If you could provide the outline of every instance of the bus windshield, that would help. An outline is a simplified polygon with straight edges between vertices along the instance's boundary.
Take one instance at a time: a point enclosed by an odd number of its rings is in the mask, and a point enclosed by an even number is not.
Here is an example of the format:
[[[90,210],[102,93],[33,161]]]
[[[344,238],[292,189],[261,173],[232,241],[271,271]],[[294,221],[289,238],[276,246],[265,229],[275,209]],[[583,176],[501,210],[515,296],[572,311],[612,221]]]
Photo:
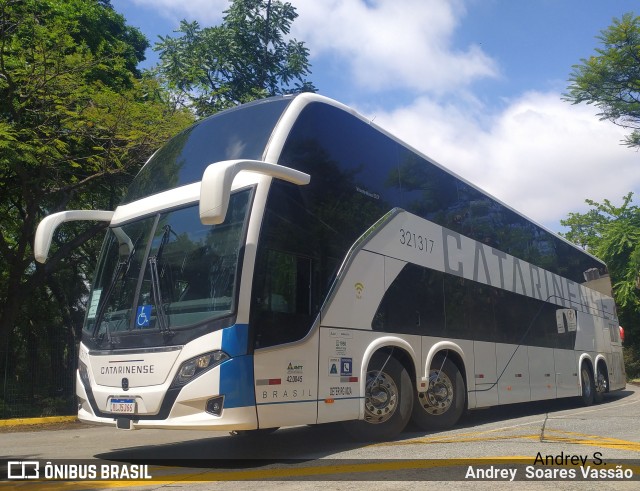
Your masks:
[[[115,333],[138,333],[184,329],[207,320],[223,317],[234,312],[241,251],[243,247],[251,190],[245,189],[231,195],[226,219],[221,225],[209,226],[200,223],[197,205],[156,214],[109,230],[103,248],[89,302],[84,331],[95,337],[108,337]]]

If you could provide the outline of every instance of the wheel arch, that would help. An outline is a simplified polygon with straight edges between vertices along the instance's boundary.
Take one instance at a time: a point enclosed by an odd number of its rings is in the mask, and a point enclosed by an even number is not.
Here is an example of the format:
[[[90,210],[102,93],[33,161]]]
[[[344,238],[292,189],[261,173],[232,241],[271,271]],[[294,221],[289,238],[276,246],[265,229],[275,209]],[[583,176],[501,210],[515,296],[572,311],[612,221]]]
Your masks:
[[[377,339],[366,348],[363,356],[360,374],[359,386],[360,398],[359,419],[363,419],[365,412],[365,402],[364,397],[366,389],[366,376],[370,362],[374,355],[379,352],[389,354],[404,366],[408,373],[414,386],[416,385],[418,358],[411,344],[404,339],[392,336],[386,336]]]
[[[467,361],[464,352],[460,346],[450,341],[442,341],[433,345],[428,351],[422,373],[421,374],[421,381],[418,382],[419,389],[425,387],[420,384],[427,383],[429,376],[429,369],[435,357],[442,352],[447,352],[447,357],[455,364],[462,375],[465,385],[465,393],[469,385],[469,381],[467,377],[467,369],[466,371]]]
[[[594,368],[594,364],[592,359],[587,353],[583,353],[579,358],[578,365],[578,381],[580,388],[582,385],[582,369],[583,363],[588,368],[591,370],[591,375],[593,378],[595,373]]]

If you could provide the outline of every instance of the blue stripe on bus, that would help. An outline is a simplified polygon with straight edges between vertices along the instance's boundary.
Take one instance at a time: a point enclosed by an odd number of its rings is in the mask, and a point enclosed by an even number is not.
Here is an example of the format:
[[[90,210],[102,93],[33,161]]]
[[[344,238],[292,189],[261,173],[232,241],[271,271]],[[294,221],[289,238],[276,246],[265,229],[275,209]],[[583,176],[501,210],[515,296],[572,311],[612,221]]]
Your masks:
[[[249,355],[246,355],[233,358],[224,362],[220,367],[220,393],[224,395],[224,408],[233,408],[251,406],[255,406],[255,395],[253,383],[253,375],[254,371],[253,356]]]
[[[246,324],[237,324],[222,330],[222,342],[221,349],[231,357],[246,355],[248,351],[249,326]]]
[[[248,324],[237,324],[222,331],[222,338],[221,349],[232,358],[220,365],[220,393],[225,395],[224,408],[232,408],[254,406],[256,402],[253,382],[254,372],[253,355],[247,355],[248,347]]]

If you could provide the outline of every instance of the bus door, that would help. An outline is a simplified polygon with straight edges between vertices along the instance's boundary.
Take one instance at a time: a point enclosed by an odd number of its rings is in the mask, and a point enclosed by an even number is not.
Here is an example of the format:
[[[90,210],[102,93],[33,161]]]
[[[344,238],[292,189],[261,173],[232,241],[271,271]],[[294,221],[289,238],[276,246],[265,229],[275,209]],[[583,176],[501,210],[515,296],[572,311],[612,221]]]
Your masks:
[[[317,423],[318,352],[319,340],[318,329],[312,329],[316,316],[312,298],[313,262],[311,258],[292,253],[269,249],[258,260],[266,274],[256,274],[252,304],[251,321],[255,329],[254,379],[259,428],[264,428]]]

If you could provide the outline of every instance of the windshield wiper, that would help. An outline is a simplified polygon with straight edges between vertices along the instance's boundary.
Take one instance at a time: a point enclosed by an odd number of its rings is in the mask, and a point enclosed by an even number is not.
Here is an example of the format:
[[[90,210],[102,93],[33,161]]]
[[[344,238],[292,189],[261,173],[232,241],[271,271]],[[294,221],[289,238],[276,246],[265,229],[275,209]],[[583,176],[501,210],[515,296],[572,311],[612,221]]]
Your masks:
[[[151,279],[152,293],[157,312],[158,328],[166,336],[174,334],[169,326],[168,317],[165,311],[162,296],[161,285],[158,267],[158,263],[160,260],[165,246],[169,241],[170,234],[174,233],[170,225],[163,226],[163,234],[156,254],[148,258]]]
[[[137,240],[127,257],[123,260],[119,260],[114,272],[113,276],[96,314],[95,323],[92,335],[94,339],[98,333],[106,308],[109,299],[118,280],[122,272],[122,279],[127,274],[132,257],[135,255]],[[111,336],[108,322],[105,327],[105,332],[107,340],[111,343]],[[104,336],[99,339],[100,341],[105,338]]]

